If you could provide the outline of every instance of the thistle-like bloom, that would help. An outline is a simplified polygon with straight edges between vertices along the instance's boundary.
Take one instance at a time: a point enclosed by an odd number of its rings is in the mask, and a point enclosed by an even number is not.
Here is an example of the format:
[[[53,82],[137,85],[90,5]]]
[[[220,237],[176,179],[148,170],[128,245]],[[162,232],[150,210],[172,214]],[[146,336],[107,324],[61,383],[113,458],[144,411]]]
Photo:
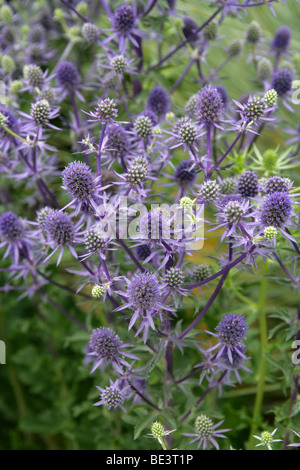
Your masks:
[[[255,172],[251,170],[250,170],[243,173],[242,174],[238,180],[238,191],[241,196],[251,198],[257,196],[258,192],[259,185],[258,182],[258,178]]]
[[[282,229],[290,223],[293,210],[291,200],[287,192],[277,192],[272,193],[267,195],[260,209],[260,220],[264,227],[272,226],[276,228]]]
[[[197,170],[193,162],[191,161],[182,161],[178,166],[176,169],[175,175],[174,176],[175,180],[180,186],[184,187],[192,185],[195,180],[197,176]]]
[[[193,281],[198,282],[200,282],[206,279],[212,275],[212,271],[210,266],[206,265],[207,264],[200,263],[193,268],[192,277]]]
[[[109,328],[102,327],[92,330],[91,337],[89,344],[89,351],[88,355],[94,359],[94,364],[91,371],[92,374],[97,368],[109,363],[114,366],[119,365],[117,366],[123,365],[126,367],[130,367],[130,365],[122,356],[135,360],[139,359],[135,356],[127,353],[122,349],[129,347],[133,347],[131,345],[122,343],[119,337],[114,331]]]
[[[15,213],[9,211],[3,213],[0,218],[0,248],[7,245],[7,248],[3,258],[5,258],[10,254],[15,264],[18,262],[21,253],[25,254],[29,252],[28,251],[30,243],[26,236],[23,222],[21,221]]]
[[[239,373],[239,369],[242,369],[250,373],[253,372],[248,368],[244,364],[245,359],[249,359],[244,357],[245,345],[240,345],[239,348],[240,353],[237,353],[234,349],[232,352],[232,357],[233,361],[231,362],[228,357],[227,352],[224,350],[217,360],[218,365],[221,370],[228,370],[226,379],[229,383],[230,379],[230,375],[232,371],[233,372],[238,382],[241,383],[241,378]]]
[[[234,355],[235,353],[244,359],[247,359],[243,353],[243,341],[245,337],[248,327],[246,322],[244,316],[235,314],[226,314],[221,320],[218,324],[216,328],[217,333],[208,333],[218,338],[219,342],[207,351],[212,351],[219,348],[217,355],[219,358],[224,352],[232,365],[234,362]]]
[[[84,38],[90,43],[92,43],[97,42],[100,32],[98,28],[92,23],[84,23],[81,31]]]
[[[291,30],[288,26],[284,25],[283,25],[276,30],[274,38],[271,45],[272,49],[273,49],[277,52],[278,52],[282,53],[287,51],[289,47],[291,38]]]
[[[214,202],[218,197],[220,193],[220,185],[214,180],[206,180],[200,187],[198,195],[199,197],[199,202],[202,203],[208,204]]]
[[[64,61],[60,63],[59,62],[56,73],[56,78],[57,82],[60,87],[65,88],[72,90],[76,87],[79,83],[80,78],[79,77],[78,71],[74,64],[68,61]]]
[[[96,186],[97,180],[94,176],[90,167],[84,163],[77,161],[73,161],[62,172],[63,187],[68,193],[71,199],[71,201],[66,207],[76,204],[75,214],[77,215],[81,209],[82,204],[90,204],[92,207],[97,208],[97,190]]]
[[[158,441],[162,446],[165,450],[164,436],[165,437],[169,435],[175,431],[176,430],[166,430],[164,426],[158,421],[154,421],[152,424],[151,429],[151,433],[146,435],[147,437],[151,437],[158,440]]]
[[[45,262],[60,248],[61,250],[57,262],[57,266],[60,262],[65,248],[67,246],[75,258],[77,258],[76,250],[71,245],[78,242],[78,238],[76,234],[76,227],[70,216],[65,213],[58,210],[54,210],[48,213],[44,221],[44,225],[46,233],[48,243],[53,247],[53,252],[43,261]]]
[[[195,114],[197,121],[202,125],[213,125],[220,128],[219,123],[222,119],[224,111],[224,107],[222,98],[220,94],[216,88],[210,85],[206,85],[198,94],[198,100],[196,109]]]
[[[151,91],[149,94],[147,102],[147,109],[148,109],[153,112],[159,117],[163,117],[168,111],[169,107],[169,102],[168,95],[165,89],[159,86],[155,86]]]
[[[90,121],[99,121],[103,123],[109,123],[114,122],[118,115],[118,107],[114,99],[105,98],[99,102],[95,108],[94,112],[86,113],[89,114],[93,119]]]
[[[264,188],[263,187],[265,193],[270,194],[276,192],[284,192],[288,193],[290,188],[292,184],[287,178],[284,178],[280,176],[273,176],[269,178],[265,181]]]
[[[203,450],[210,449],[211,445],[215,447],[219,451],[219,445],[216,440],[216,438],[227,438],[222,434],[231,430],[229,429],[216,429],[225,421],[223,420],[215,424],[214,425],[211,418],[206,415],[202,414],[196,418],[194,427],[195,429],[195,433],[183,433],[184,436],[195,437],[188,443],[191,444],[198,441],[197,450],[202,446]]]
[[[84,235],[84,239],[85,249],[87,250],[87,254],[83,256],[83,260],[87,258],[96,253],[98,253],[101,259],[106,259],[105,254],[109,240],[106,235],[102,232],[97,224],[96,224],[85,231]]]
[[[150,256],[152,252],[150,246],[147,244],[137,245],[136,252],[137,256],[140,260],[144,261]]]
[[[218,218],[220,223],[214,228],[226,227],[224,231],[221,238],[223,242],[225,237],[228,237],[236,233],[239,228],[247,238],[247,230],[253,223],[248,220],[254,213],[248,199],[242,201],[240,195],[227,195],[218,205],[219,209]]]
[[[123,54],[126,48],[126,44],[128,40],[136,47],[139,47],[139,38],[146,35],[136,27],[137,17],[136,13],[134,9],[131,5],[123,4],[117,7],[113,15],[111,15],[110,19],[113,31],[113,33],[108,38],[103,41],[104,44],[110,41],[117,37],[119,44],[119,50],[120,54]]]
[[[275,442],[280,442],[283,440],[279,439],[273,439],[274,434],[276,433],[277,429],[274,429],[274,431],[272,433],[268,431],[263,431],[260,436],[253,435],[255,436],[252,436],[260,441],[260,443],[256,445],[256,447],[261,446],[267,447],[268,450],[272,450],[272,444]]]
[[[115,382],[110,381],[110,386],[103,388],[96,386],[96,387],[100,392],[100,400],[93,405],[96,406],[105,405],[108,409],[120,407],[122,411],[126,413],[126,411],[123,405],[124,401],[127,399],[128,395],[129,386],[124,386],[126,387],[121,388],[117,379]]]
[[[275,72],[272,78],[271,87],[276,91],[278,95],[282,97],[288,94],[292,89],[293,76],[293,72],[290,70],[286,68],[282,68]]]
[[[161,291],[163,287],[159,282],[157,278],[154,274],[144,272],[134,276],[128,284],[128,289],[127,293],[128,303],[116,309],[117,312],[126,308],[130,308],[134,310],[134,312],[129,323],[128,329],[131,329],[136,322],[140,322],[136,335],[143,331],[143,339],[145,343],[148,337],[149,327],[155,331],[154,319],[158,316],[162,319],[161,309],[174,310],[161,303]]]

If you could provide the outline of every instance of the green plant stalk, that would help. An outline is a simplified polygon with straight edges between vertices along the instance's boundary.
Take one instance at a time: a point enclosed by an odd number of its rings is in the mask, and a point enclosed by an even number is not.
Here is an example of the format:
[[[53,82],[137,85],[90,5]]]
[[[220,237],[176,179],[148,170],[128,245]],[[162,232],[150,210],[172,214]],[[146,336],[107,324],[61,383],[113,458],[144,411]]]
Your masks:
[[[255,446],[254,435],[258,426],[260,417],[264,394],[265,386],[266,368],[266,364],[267,336],[266,306],[267,284],[267,280],[266,276],[268,273],[269,263],[267,259],[264,265],[263,264],[262,273],[263,278],[262,280],[258,304],[257,308],[259,315],[260,338],[261,342],[261,352],[259,372],[257,388],[250,434],[249,449],[254,450]]]

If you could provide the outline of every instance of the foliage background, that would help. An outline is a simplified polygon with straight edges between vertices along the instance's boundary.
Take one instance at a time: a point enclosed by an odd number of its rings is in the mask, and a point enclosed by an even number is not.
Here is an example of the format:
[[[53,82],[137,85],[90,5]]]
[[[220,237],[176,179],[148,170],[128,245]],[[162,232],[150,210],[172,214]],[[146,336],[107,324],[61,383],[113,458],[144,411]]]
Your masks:
[[[98,396],[95,385],[104,386],[108,381],[108,374],[95,373],[89,376],[89,367],[83,364],[83,350],[89,338],[88,334],[81,331],[50,304],[39,296],[17,300],[17,292],[0,292],[0,339],[6,342],[7,364],[0,366],[0,449],[159,449],[158,443],[144,437],[149,430],[153,416],[147,414],[143,407],[138,407],[124,418],[121,409],[113,412],[92,406]],[[225,428],[231,428],[230,441],[233,448],[247,448],[256,387],[260,353],[257,304],[261,285],[261,265],[255,274],[234,272],[226,283],[226,293],[221,294],[199,326],[199,335],[205,329],[213,330],[221,314],[232,311],[245,314],[250,325],[247,342],[252,374],[243,374],[243,385],[232,388],[226,387],[220,399],[217,392],[211,392],[201,407],[201,411],[210,413],[213,418],[225,417]],[[278,426],[278,437],[282,437],[286,426],[290,424],[288,413],[290,389],[288,385],[291,372],[291,341],[288,331],[283,331],[270,339],[268,349],[268,374],[261,419],[264,428],[271,430]],[[278,26],[286,24],[293,30],[291,50],[295,51],[294,62],[298,77],[300,68],[299,3],[288,0],[284,8],[280,3],[274,7],[277,13],[276,19],[266,7],[250,8],[247,17],[226,19],[219,30],[221,37],[207,56],[208,66],[217,67],[224,59],[224,49],[234,37],[243,37],[247,26],[254,19],[261,24],[266,38],[271,39]],[[277,283],[278,268],[271,263],[266,304],[269,334],[281,322],[272,315],[287,315],[291,332],[296,328],[294,319],[299,299],[289,282]],[[90,302],[49,285],[46,291],[57,303],[91,328],[107,324],[107,318],[112,317],[111,311],[104,310],[100,303]],[[255,78],[253,64],[248,62],[246,53],[229,63],[222,73],[222,83],[226,88],[231,99],[261,88]],[[173,59],[158,72],[153,73],[144,78],[144,92],[132,106],[132,113],[137,112],[155,81],[169,89],[176,80],[185,63],[184,55]],[[28,216],[33,212],[28,197],[31,192],[24,187],[15,188],[0,174],[1,194],[9,194],[8,202],[2,201],[8,207]],[[280,145],[284,148],[283,138],[280,127],[298,126],[299,114],[296,106],[294,115],[281,106],[280,114],[282,122],[278,130],[270,132],[266,130],[259,140],[260,151]],[[197,0],[178,1],[178,8],[187,16],[192,16],[200,24],[208,18],[210,10],[206,2]],[[187,100],[198,88],[194,69],[186,78],[173,96],[173,107],[183,107]],[[176,355],[175,361],[181,377],[200,360],[194,349],[184,356]],[[71,145],[68,134],[61,133],[56,142],[62,169],[70,159]],[[178,40],[172,16],[164,21],[165,52]],[[194,259],[195,263],[205,260],[217,250],[219,239],[215,237],[206,241],[203,249]],[[55,275],[57,281],[72,287],[75,279],[61,269],[58,276],[54,265],[46,274]],[[84,52],[85,61],[82,67],[87,67],[92,53],[79,43],[76,53],[72,52],[70,58],[75,61],[82,57],[81,48]],[[175,448],[186,449],[187,439],[180,438],[180,433],[187,430],[179,429],[174,435]],[[159,386],[162,372],[158,364],[151,377],[151,384],[154,390]],[[130,339],[126,328],[117,318],[116,327],[121,337]],[[187,323],[194,313],[193,306],[188,303],[182,315]],[[175,403],[183,404],[186,398],[179,389],[175,394]],[[145,47],[146,63],[154,53],[149,42]],[[296,407],[293,427],[299,432],[300,418]],[[65,44],[61,38],[52,44],[58,50],[63,50]],[[203,305],[213,287],[203,287]],[[299,171],[290,175],[298,187],[300,183]],[[194,380],[190,386],[197,395],[198,380]],[[42,1],[36,1],[36,20]],[[7,281],[0,272],[1,287]],[[98,26],[102,26],[103,19],[99,17]],[[175,419],[170,415],[169,424]],[[228,442],[221,445],[228,449]]]

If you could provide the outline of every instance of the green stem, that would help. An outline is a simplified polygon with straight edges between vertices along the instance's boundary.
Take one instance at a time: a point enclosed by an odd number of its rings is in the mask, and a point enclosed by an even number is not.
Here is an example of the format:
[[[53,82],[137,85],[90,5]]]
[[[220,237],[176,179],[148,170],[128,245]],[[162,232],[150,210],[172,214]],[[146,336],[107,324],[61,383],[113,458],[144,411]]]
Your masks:
[[[266,367],[267,334],[266,307],[267,282],[268,264],[268,260],[265,261],[267,262],[263,265],[262,274],[263,277],[261,285],[259,300],[257,308],[258,309],[259,317],[260,336],[261,342],[261,354],[257,388],[250,434],[249,449],[254,450],[255,446],[255,442],[253,437],[259,424],[260,419],[265,387]]]
[[[22,141],[28,145],[28,141],[17,134],[11,130],[3,124],[0,126],[8,133],[19,140],[21,140]]]

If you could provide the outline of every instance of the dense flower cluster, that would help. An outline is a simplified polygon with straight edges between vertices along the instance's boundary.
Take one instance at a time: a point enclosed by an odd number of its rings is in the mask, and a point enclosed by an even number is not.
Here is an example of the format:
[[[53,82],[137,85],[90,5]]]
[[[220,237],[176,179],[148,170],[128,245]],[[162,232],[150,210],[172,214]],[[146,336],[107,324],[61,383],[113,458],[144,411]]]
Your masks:
[[[0,273],[6,281],[0,290],[21,292],[20,298],[37,298],[34,308],[39,318],[48,320],[54,334],[46,343],[54,357],[65,348],[80,350],[79,341],[84,341],[83,365],[90,364],[100,397],[93,405],[131,413],[126,425],[134,424],[136,438],[152,421],[151,436],[166,450],[173,445],[174,421],[191,437],[190,444],[202,449],[218,448],[229,429],[219,429],[219,404],[205,399],[212,390],[240,384],[255,369],[254,383],[259,382],[253,416],[245,418],[241,430],[252,422],[251,435],[269,449],[276,441],[268,430],[255,437],[265,382],[266,357],[269,353],[266,313],[267,282],[278,283],[285,288],[299,288],[299,173],[300,131],[292,89],[299,70],[291,26],[281,25],[268,40],[259,20],[250,21],[244,14],[258,6],[271,16],[278,1],[208,1],[207,17],[190,17],[173,1],[51,2],[27,2],[23,12],[17,2],[0,3],[0,83],[1,87],[0,126],[0,246],[3,263]],[[53,348],[56,331],[49,308],[62,313],[65,322],[73,322],[74,331],[64,331],[63,348]],[[275,318],[288,324],[285,343],[299,336],[299,306],[295,317],[288,307]],[[242,18],[248,22],[243,35],[227,38],[224,32],[228,16],[234,24]],[[73,414],[84,414],[88,407],[77,403],[69,406]],[[246,83],[237,73],[241,63],[251,77]],[[298,380],[284,363],[290,375],[285,381],[297,389]],[[68,303],[53,293],[59,289],[74,299]],[[63,438],[69,439],[76,425],[70,421]],[[293,397],[288,417],[281,418],[280,425],[293,419]],[[244,364],[251,359],[247,354],[256,356],[250,369]],[[55,380],[64,382],[56,365]],[[26,430],[32,417],[20,421]],[[282,329],[277,324],[269,337]],[[288,109],[281,117],[282,104]],[[37,331],[43,341],[45,331]],[[31,329],[24,323],[23,332]]]

